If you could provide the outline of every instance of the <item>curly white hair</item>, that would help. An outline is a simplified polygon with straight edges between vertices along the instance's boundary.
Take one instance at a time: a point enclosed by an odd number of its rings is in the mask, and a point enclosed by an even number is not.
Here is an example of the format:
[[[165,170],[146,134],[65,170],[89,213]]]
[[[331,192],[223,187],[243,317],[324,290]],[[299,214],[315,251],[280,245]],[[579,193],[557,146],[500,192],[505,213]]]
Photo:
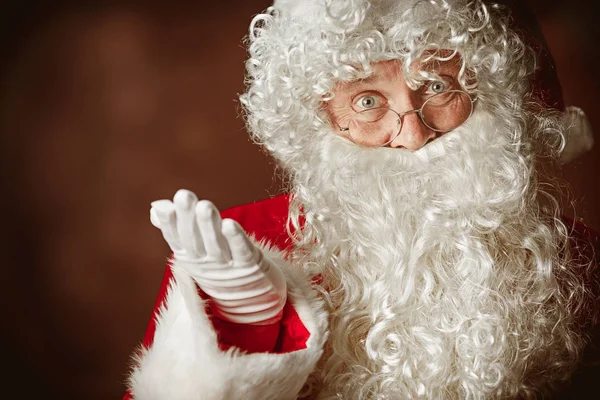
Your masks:
[[[301,2],[283,0],[254,18],[250,28],[246,91],[241,97],[252,138],[267,149],[289,173],[293,197],[289,219],[298,245],[291,257],[323,276],[323,295],[330,301],[331,333],[321,372],[313,377],[320,398],[491,398],[534,397],[569,377],[577,363],[585,339],[576,322],[588,307],[590,262],[575,258],[570,249],[568,229],[560,220],[556,199],[547,192],[540,161],[557,157],[563,145],[564,130],[556,113],[542,107],[531,90],[536,63],[535,54],[509,26],[507,10],[478,0],[309,0]],[[477,94],[477,109],[468,123],[414,153],[402,150],[360,148],[334,134],[323,104],[333,97],[336,83],[369,77],[372,62],[401,59],[407,83],[415,89],[427,75],[409,67],[424,57],[442,60],[459,54],[462,65],[458,78],[464,90]]]

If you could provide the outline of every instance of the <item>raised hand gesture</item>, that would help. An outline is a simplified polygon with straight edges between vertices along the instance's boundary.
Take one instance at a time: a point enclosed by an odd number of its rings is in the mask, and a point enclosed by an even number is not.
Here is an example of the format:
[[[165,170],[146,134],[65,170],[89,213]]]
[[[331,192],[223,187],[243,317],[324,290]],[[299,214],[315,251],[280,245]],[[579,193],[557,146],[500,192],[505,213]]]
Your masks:
[[[159,200],[152,203],[150,214],[152,224],[161,230],[164,238],[173,252],[177,265],[183,267],[205,293],[213,299],[212,312],[222,319],[231,322],[249,324],[266,324],[275,322],[281,318],[281,312],[286,300],[286,284],[281,270],[264,256],[262,252],[249,238],[238,223],[229,219],[221,220],[218,209],[208,200],[199,201],[193,192],[181,189],[175,195],[173,200]]]

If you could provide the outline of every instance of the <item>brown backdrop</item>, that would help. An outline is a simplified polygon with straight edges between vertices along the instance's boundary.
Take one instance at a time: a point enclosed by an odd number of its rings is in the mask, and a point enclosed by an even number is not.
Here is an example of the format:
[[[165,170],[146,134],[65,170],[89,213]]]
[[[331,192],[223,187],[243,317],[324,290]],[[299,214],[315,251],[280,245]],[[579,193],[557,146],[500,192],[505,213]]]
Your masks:
[[[2,397],[29,398],[118,399],[122,393],[129,355],[143,335],[169,250],[147,217],[151,200],[171,197],[178,188],[187,188],[225,208],[275,194],[281,187],[267,158],[246,138],[236,95],[242,90],[245,53],[241,40],[253,15],[270,5],[268,0],[214,2],[212,6],[174,2],[162,6],[147,2],[57,2],[51,7],[35,1],[15,2],[0,7],[2,53],[0,101],[3,230],[2,251],[4,266],[2,286],[4,359],[11,372]],[[567,102],[584,107],[598,132],[600,128],[598,62],[597,44],[598,30],[593,13],[575,1],[531,1],[555,57]],[[597,182],[600,151],[598,147],[565,169],[565,176],[571,181],[579,212],[592,226],[600,227]]]

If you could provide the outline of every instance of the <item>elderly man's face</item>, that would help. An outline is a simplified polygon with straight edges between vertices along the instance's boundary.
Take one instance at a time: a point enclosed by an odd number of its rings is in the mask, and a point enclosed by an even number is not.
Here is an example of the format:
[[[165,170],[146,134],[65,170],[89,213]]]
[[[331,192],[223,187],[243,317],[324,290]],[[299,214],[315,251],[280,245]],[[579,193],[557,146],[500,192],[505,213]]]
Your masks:
[[[470,96],[462,90],[458,78],[460,67],[458,56],[448,61],[431,61],[415,64],[415,69],[435,74],[437,78],[424,80],[421,86],[416,90],[410,89],[403,76],[402,65],[399,60],[384,61],[373,64],[373,74],[366,79],[341,83],[334,89],[335,97],[326,105],[330,118],[338,133],[358,144],[368,146],[388,146],[396,148],[403,148],[414,151],[422,147],[428,142],[459,126],[467,120],[472,112],[473,102]]]

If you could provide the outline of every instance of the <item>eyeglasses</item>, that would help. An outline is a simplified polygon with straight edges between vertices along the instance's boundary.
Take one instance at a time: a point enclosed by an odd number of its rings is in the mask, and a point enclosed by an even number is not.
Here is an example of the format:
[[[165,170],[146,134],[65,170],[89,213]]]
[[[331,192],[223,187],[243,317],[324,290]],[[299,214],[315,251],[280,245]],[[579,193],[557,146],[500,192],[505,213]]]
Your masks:
[[[389,108],[379,107],[363,110],[354,114],[346,128],[339,127],[340,131],[347,132],[353,142],[361,145],[374,147],[385,146],[391,143],[399,134],[402,126],[402,119],[406,114],[416,113],[423,124],[432,131],[440,133],[445,133],[457,128],[466,122],[473,112],[473,104],[478,98],[473,98],[467,93],[461,90],[449,90],[430,97],[422,104],[421,108],[407,111],[401,114]]]

